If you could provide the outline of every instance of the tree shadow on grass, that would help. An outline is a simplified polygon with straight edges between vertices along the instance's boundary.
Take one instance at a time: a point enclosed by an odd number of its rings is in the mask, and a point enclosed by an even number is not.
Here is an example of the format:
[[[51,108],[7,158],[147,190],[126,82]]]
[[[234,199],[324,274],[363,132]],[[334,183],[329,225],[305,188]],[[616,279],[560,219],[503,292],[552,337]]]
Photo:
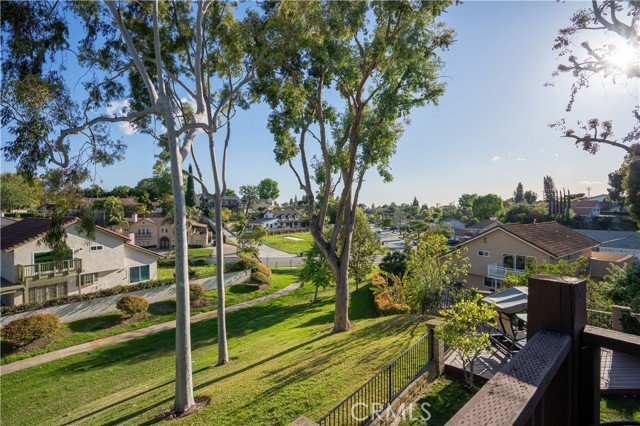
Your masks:
[[[163,315],[172,314],[176,312],[176,303],[175,299],[172,299],[153,303],[149,305],[148,312],[152,314],[161,316]]]
[[[67,323],[67,327],[72,331],[78,333],[82,333],[98,331],[111,328],[122,323],[122,317],[120,313],[113,313],[111,314],[103,315],[101,316],[83,319]]]
[[[245,294],[254,292],[258,292],[259,290],[258,286],[252,285],[242,284],[238,284],[230,287],[229,287],[227,291],[234,294]]]

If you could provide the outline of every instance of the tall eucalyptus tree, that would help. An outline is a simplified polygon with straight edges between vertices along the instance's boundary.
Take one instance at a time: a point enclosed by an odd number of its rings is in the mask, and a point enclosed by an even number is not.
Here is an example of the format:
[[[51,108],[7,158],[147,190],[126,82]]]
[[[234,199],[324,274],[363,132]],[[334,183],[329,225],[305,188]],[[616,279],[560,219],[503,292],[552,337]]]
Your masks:
[[[356,208],[366,171],[375,167],[385,180],[390,180],[389,162],[412,109],[429,103],[435,105],[446,87],[438,78],[443,65],[436,52],[449,47],[453,40],[453,31],[435,19],[450,5],[452,1],[301,2],[285,0],[264,5],[268,14],[280,13],[267,25],[267,40],[283,38],[285,42],[278,55],[271,55],[266,67],[259,67],[259,76],[254,87],[273,108],[268,123],[276,143],[275,153],[278,163],[289,165],[306,197],[310,230],[320,250],[329,263],[336,282],[336,305],[333,331],[340,332],[352,328],[348,315],[348,267]],[[323,233],[330,202],[336,194],[338,199],[334,231],[327,239]]]

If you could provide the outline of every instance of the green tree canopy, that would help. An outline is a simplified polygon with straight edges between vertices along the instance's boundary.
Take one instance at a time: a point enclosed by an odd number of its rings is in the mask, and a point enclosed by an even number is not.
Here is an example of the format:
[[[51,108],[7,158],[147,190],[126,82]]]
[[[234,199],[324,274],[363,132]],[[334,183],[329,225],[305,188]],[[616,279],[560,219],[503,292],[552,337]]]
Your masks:
[[[494,194],[488,194],[486,195],[477,197],[474,201],[472,206],[473,214],[478,220],[486,220],[499,215],[503,208],[503,204],[502,199],[498,196]]]
[[[520,203],[524,201],[525,200],[524,195],[524,190],[523,186],[521,182],[519,182],[515,191],[514,192],[513,197],[513,201],[516,203]]]
[[[356,291],[358,286],[373,269],[373,262],[376,254],[381,247],[380,240],[375,232],[371,228],[364,212],[361,208],[358,208],[356,213],[354,229],[352,240],[352,247],[349,265],[349,272],[353,276],[356,283]],[[329,274],[331,275],[330,269],[328,269]]]
[[[258,185],[258,190],[259,198],[264,199],[269,199],[276,200],[280,193],[278,182],[270,178],[262,179]]]
[[[8,211],[33,207],[38,206],[44,193],[44,187],[42,182],[38,177],[33,178],[30,182],[19,174],[11,173],[4,173],[0,175],[0,204],[3,211]]]

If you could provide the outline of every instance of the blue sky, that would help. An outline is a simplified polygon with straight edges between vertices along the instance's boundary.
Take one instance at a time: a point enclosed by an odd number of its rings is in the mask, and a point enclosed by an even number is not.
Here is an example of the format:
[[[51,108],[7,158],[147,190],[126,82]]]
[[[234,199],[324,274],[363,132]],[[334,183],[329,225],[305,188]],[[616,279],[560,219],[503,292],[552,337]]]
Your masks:
[[[589,2],[519,1],[500,2],[470,1],[450,9],[444,18],[456,32],[456,43],[442,56],[446,63],[442,78],[449,85],[438,107],[431,106],[414,110],[408,127],[391,162],[394,181],[385,185],[374,170],[368,172],[360,200],[366,204],[375,204],[411,202],[415,195],[421,203],[432,205],[454,203],[462,193],[495,193],[505,198],[510,197],[519,181],[528,189],[541,193],[543,175],[553,176],[557,186],[568,188],[572,193],[583,192],[590,186],[592,195],[606,193],[608,173],[618,168],[623,158],[623,151],[605,146],[595,157],[577,148],[547,125],[565,116],[569,123],[592,117],[612,119],[620,134],[632,124],[631,112],[640,95],[637,79],[633,84],[620,81],[615,85],[600,79],[593,80],[590,90],[579,93],[574,109],[570,114],[564,111],[569,98],[571,80],[566,77],[555,79],[556,87],[544,87],[559,62],[552,48],[558,29],[568,25],[571,15],[579,8],[589,6]],[[265,126],[269,108],[265,105],[254,105],[249,111],[240,111],[234,119],[229,161],[228,186],[236,190],[243,184],[256,184],[263,178],[270,177],[280,182],[281,202],[301,193],[289,168],[277,164],[274,159],[272,138]],[[108,168],[97,170],[96,183],[107,189],[117,185],[135,185],[137,181],[150,175],[157,147],[142,135],[123,135],[129,147],[126,160]],[[613,40],[594,33],[593,43]],[[2,171],[12,171],[12,165],[2,162]],[[206,175],[211,176],[209,167],[203,163]],[[115,135],[122,132],[114,125]],[[205,145],[204,138],[196,141]]]

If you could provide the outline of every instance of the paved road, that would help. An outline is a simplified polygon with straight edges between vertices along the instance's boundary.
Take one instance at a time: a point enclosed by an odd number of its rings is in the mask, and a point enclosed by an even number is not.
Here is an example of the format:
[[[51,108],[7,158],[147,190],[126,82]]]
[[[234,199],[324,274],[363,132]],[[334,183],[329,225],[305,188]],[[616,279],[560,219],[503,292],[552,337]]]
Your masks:
[[[128,332],[104,338],[52,352],[4,365],[0,367],[0,375],[8,374],[14,372],[80,353],[87,352],[97,348],[111,345],[131,340],[140,337],[167,330],[174,329],[176,325],[175,320]],[[225,312],[232,312],[256,305],[262,302],[277,298],[290,293],[300,287],[301,283],[294,283],[282,289],[270,294],[225,308]],[[204,313],[198,314],[191,317],[191,323],[197,322],[217,316],[217,311],[210,311]]]
[[[386,231],[379,228],[373,225],[371,227],[373,231],[377,233],[383,245],[392,251],[399,251],[404,250],[405,244],[403,240],[399,236],[395,234],[390,231]]]

